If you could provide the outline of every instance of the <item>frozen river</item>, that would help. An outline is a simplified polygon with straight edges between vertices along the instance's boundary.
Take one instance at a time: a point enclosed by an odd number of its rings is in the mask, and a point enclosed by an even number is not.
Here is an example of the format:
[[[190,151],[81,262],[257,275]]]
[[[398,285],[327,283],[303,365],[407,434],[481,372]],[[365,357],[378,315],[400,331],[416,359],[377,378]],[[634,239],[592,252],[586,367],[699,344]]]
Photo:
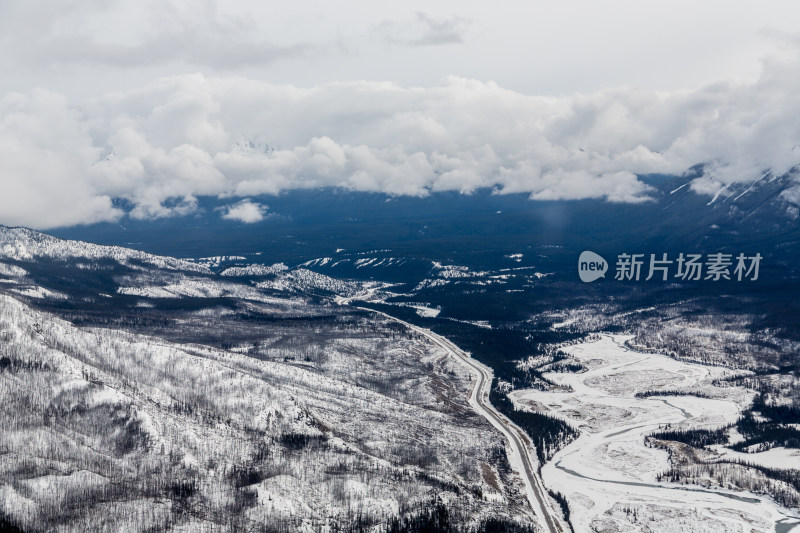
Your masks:
[[[577,532],[599,531],[608,532],[659,531],[779,532],[800,531],[800,518],[763,495],[706,488],[698,486],[656,482],[656,475],[670,468],[666,451],[645,446],[643,437],[667,423],[680,427],[713,428],[735,421],[751,400],[752,393],[742,388],[715,388],[710,381],[731,371],[725,369],[681,362],[659,354],[635,352],[623,346],[629,337],[605,334],[599,341],[573,346],[565,349],[590,370],[581,374],[563,373],[547,374],[554,382],[571,388],[571,392],[515,391],[511,396],[517,404],[551,413],[568,420],[581,429],[581,436],[558,453],[541,471],[546,486],[566,495],[570,505],[572,522]],[[635,392],[647,390],[675,390],[689,387],[710,392],[713,399],[684,396],[636,398]]]

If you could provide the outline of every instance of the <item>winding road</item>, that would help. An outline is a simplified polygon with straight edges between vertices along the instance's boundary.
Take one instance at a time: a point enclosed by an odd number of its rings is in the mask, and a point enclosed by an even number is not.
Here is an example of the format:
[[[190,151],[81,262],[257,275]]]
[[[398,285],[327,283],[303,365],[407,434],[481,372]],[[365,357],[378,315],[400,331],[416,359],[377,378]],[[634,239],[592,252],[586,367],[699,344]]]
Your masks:
[[[518,469],[525,486],[527,498],[535,514],[541,518],[546,530],[552,533],[564,533],[570,531],[570,527],[564,523],[561,514],[547,493],[536,467],[538,461],[532,458],[532,444],[523,431],[505,416],[494,408],[488,399],[492,381],[492,370],[474,359],[447,339],[428,330],[414,325],[382,312],[367,308],[358,307],[366,311],[374,312],[393,320],[424,336],[433,343],[446,351],[458,361],[467,366],[476,377],[470,393],[469,402],[473,409],[484,417],[508,439],[512,452],[511,464]]]

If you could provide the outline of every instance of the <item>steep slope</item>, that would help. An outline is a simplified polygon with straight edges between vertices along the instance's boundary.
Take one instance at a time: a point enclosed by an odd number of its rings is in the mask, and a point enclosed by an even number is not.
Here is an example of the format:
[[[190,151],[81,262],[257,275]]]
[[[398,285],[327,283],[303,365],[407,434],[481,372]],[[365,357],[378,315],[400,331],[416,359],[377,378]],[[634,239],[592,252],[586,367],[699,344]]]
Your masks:
[[[210,328],[230,345],[228,351],[201,344],[181,344],[117,329],[81,328],[8,296],[0,296],[0,398],[3,402],[0,441],[0,518],[29,530],[256,530],[315,531],[325,527],[347,530],[358,523],[379,530],[396,516],[408,516],[437,500],[447,506],[452,523],[477,528],[490,516],[505,522],[535,523],[505,457],[503,438],[468,407],[469,375],[442,351],[408,331],[374,317],[317,306],[301,299],[290,302],[308,318],[283,320],[229,293],[237,311],[221,313],[203,292],[181,297],[201,303],[201,312],[162,312],[151,309],[134,319],[120,310],[117,325],[131,331],[146,331],[167,323],[172,336],[203,341],[202,333]],[[132,252],[85,247],[14,231],[16,256],[32,269],[38,257],[136,262],[137,272],[156,261],[148,275],[162,276],[161,269],[184,265],[140,257]],[[9,276],[25,276],[16,265],[8,266]],[[189,268],[171,275],[190,278],[196,274]]]

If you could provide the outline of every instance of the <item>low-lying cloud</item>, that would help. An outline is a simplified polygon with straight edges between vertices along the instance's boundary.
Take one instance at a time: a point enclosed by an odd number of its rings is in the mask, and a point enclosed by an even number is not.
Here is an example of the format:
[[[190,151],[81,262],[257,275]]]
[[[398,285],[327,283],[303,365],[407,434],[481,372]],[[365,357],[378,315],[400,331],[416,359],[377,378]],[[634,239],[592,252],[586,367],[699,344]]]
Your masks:
[[[223,219],[237,221],[248,224],[262,221],[265,217],[268,207],[262,204],[253,201],[248,198],[234,204],[221,208]]]
[[[134,206],[129,215],[138,218],[173,216],[194,211],[197,197],[207,195],[233,198],[225,216],[245,222],[257,222],[265,213],[260,205],[239,199],[301,188],[335,187],[421,197],[441,190],[467,193],[487,186],[501,193],[527,193],[535,200],[600,198],[615,202],[647,202],[651,191],[636,176],[654,172],[679,174],[699,163],[707,163],[706,172],[693,187],[697,193],[710,194],[729,183],[757,179],[767,169],[783,174],[800,162],[800,83],[795,63],[767,64],[762,76],[756,81],[718,84],[693,91],[662,93],[623,88],[559,98],[525,95],[486,83],[451,76],[435,87],[421,88],[369,82],[337,83],[311,88],[269,84],[242,78],[211,78],[193,74],[162,79],[136,90],[106,94],[87,102],[71,102],[55,92],[41,91],[0,96],[0,222],[42,228],[117,219],[124,214],[111,201],[124,198]]]

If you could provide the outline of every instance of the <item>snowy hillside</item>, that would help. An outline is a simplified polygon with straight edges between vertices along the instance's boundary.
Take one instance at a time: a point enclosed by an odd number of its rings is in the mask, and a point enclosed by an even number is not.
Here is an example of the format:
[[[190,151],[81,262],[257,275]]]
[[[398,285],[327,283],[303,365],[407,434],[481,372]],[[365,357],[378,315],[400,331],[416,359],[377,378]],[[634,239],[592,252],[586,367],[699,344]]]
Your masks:
[[[205,273],[211,272],[207,267],[174,258],[153,255],[131,249],[114,246],[103,246],[77,241],[61,240],[48,235],[24,228],[11,228],[0,226],[0,259],[26,261],[45,258],[58,260],[79,259],[95,260],[102,259],[111,259],[121,264],[135,268],[142,264],[163,269]]]
[[[475,529],[488,520],[528,528],[538,527],[506,458],[503,437],[468,407],[469,374],[437,347],[385,319],[326,305],[316,306],[301,297],[268,296],[253,285],[208,277],[199,266],[128,250],[60,241],[26,230],[3,230],[4,274],[10,282],[0,295],[0,384],[3,466],[0,476],[0,519],[28,530],[136,530],[237,531],[258,528],[282,531],[349,531],[357,522],[379,532],[392,520],[424,512],[433,505],[446,505],[453,524]],[[38,258],[96,260],[109,258],[135,268],[135,273],[112,277],[117,289],[86,306],[67,295],[68,317],[103,328],[79,327],[10,296],[16,293],[57,306],[56,293],[34,283],[26,270],[10,263],[19,262],[36,271]],[[288,291],[319,289],[356,293],[365,287],[302,270],[276,274]],[[156,309],[159,300],[179,298],[187,307]],[[129,307],[120,297],[134,297],[149,304]],[[43,280],[50,281],[59,267],[49,265]],[[90,280],[104,271],[89,271]]]

